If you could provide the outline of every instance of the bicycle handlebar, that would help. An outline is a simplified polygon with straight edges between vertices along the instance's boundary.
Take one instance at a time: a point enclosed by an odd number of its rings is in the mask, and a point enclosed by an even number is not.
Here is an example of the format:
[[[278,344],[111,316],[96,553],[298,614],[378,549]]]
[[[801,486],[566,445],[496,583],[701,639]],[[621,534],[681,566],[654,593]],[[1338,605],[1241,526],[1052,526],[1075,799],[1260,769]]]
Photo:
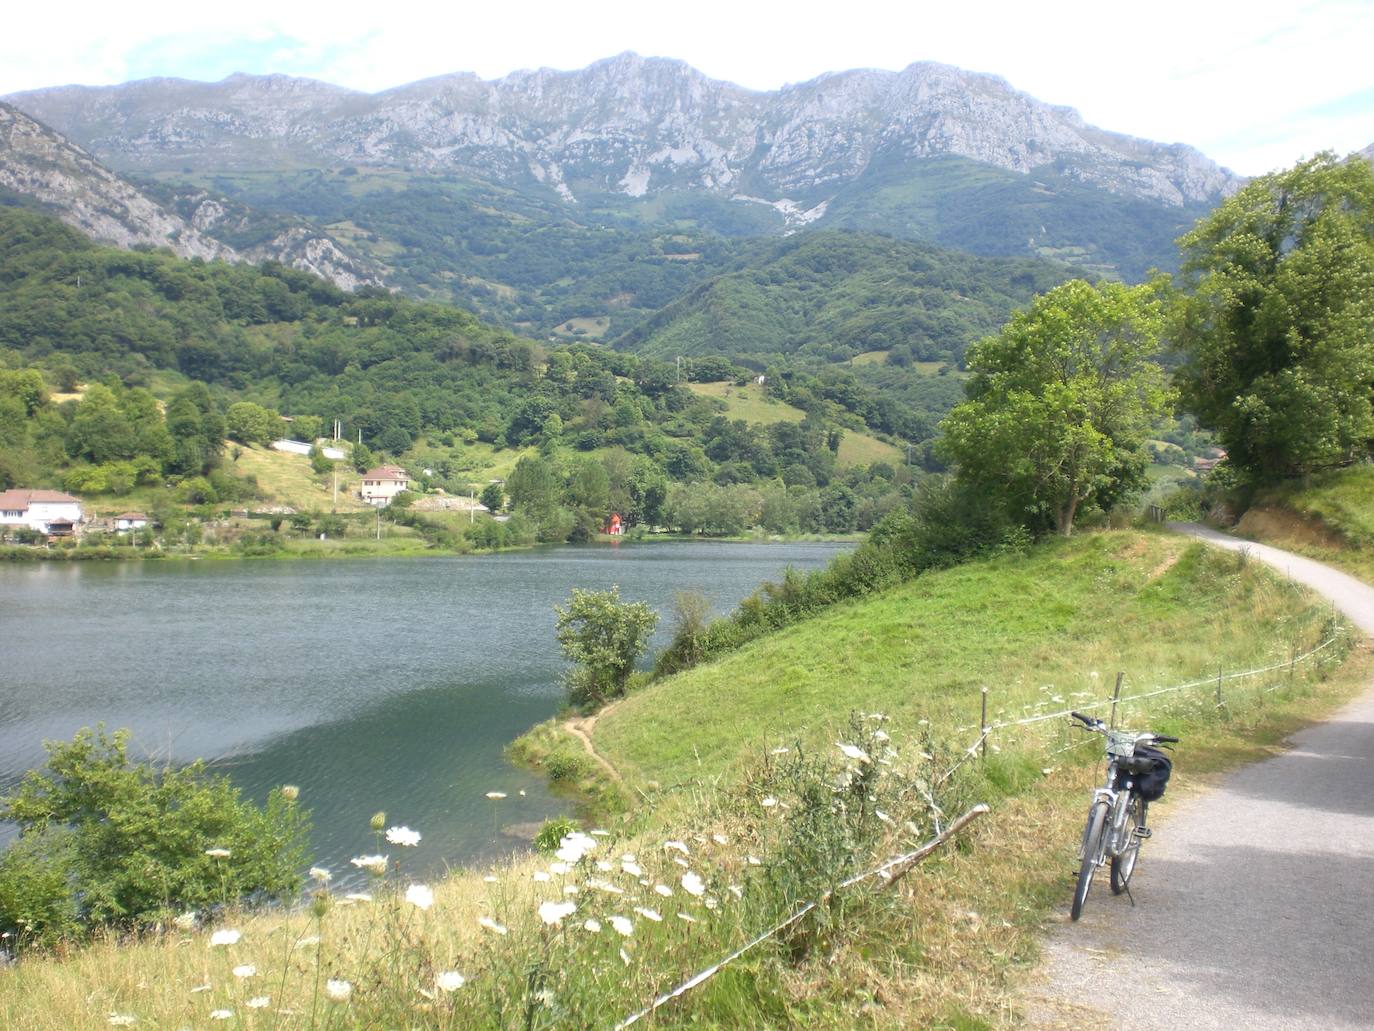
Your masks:
[[[1101,733],[1107,729],[1104,721],[1099,718],[1092,717],[1072,710],[1069,715],[1083,724],[1083,728],[1089,730]],[[1171,736],[1150,733],[1142,736],[1152,738],[1154,744],[1179,743],[1179,738]]]

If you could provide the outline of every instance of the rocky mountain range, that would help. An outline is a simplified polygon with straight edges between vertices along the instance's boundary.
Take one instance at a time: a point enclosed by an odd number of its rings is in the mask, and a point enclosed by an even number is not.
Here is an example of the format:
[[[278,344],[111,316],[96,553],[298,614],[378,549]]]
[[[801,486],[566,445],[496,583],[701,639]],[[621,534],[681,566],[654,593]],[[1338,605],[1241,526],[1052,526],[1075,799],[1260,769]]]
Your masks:
[[[521,71],[490,82],[467,73],[444,76],[369,95],[311,80],[288,77],[235,75],[215,84],[158,78],[109,87],[71,86],[18,93],[6,99],[122,170],[156,171],[263,168],[265,162],[288,166],[355,164],[474,175],[488,181],[543,184],[570,204],[605,191],[635,198],[668,190],[693,190],[773,206],[793,225],[822,218],[828,199],[880,159],[913,161],[950,154],[1023,175],[1050,167],[1069,179],[1126,196],[1174,206],[1211,203],[1236,187],[1238,178],[1188,146],[1158,144],[1091,127],[1073,110],[1041,103],[996,77],[923,61],[900,72],[858,70],[835,73],[770,92],[755,92],[707,77],[681,61],[625,53],[577,71]]]
[[[168,205],[104,166],[87,152],[7,103],[0,102],[0,188],[45,209],[98,241],[126,248],[144,246],[168,248],[181,257],[257,263],[268,259],[316,273],[349,291],[362,284],[380,284],[376,270],[304,221],[277,219],[271,231],[239,249],[216,237],[258,225],[260,221],[241,206],[203,191],[170,192]]]

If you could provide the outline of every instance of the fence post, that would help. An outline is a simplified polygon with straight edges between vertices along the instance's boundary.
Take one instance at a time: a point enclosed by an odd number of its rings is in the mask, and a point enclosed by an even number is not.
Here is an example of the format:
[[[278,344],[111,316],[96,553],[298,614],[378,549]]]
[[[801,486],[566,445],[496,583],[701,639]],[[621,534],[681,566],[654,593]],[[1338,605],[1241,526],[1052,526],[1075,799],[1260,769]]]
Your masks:
[[[1223,675],[1219,666],[1216,688],[1216,708],[1219,709],[1224,706],[1223,693],[1222,694]]]
[[[983,686],[981,690],[981,707],[980,724],[981,754],[980,759],[985,760],[987,747],[987,737],[989,730],[987,722],[988,690],[988,686]]]
[[[1124,677],[1124,671],[1118,671],[1115,682],[1112,703],[1110,719],[1110,728],[1115,729],[1116,725],[1117,709]]]

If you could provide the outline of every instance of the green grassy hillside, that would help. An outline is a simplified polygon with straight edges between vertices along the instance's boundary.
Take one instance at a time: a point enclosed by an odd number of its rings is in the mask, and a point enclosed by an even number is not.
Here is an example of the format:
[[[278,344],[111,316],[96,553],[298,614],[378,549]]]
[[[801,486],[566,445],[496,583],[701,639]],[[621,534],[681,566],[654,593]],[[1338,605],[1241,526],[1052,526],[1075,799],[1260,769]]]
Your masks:
[[[1293,483],[1260,493],[1239,521],[1238,530],[1242,535],[1332,563],[1367,581],[1374,582],[1374,466],[1358,465],[1313,476],[1307,483]]]
[[[912,727],[923,718],[944,733],[977,726],[981,687],[988,686],[992,712],[1015,716],[1044,704],[1105,695],[1116,671],[1123,670],[1134,689],[1176,683],[1288,656],[1294,640],[1313,641],[1329,607],[1305,602],[1294,588],[1232,558],[1167,535],[1110,532],[1047,542],[1026,558],[1008,556],[927,575],[883,595],[843,605],[812,620],[756,641],[719,661],[662,681],[618,704],[596,721],[594,744],[633,783],[677,784],[735,769],[744,759],[798,738],[822,746],[851,709],[886,712],[897,726]]]

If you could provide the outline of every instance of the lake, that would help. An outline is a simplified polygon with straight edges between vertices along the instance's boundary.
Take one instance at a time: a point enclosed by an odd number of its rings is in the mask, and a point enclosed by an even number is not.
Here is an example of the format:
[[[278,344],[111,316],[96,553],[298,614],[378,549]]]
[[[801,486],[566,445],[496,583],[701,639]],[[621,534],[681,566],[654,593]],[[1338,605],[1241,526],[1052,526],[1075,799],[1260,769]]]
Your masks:
[[[480,862],[528,843],[530,826],[567,809],[539,777],[504,760],[504,745],[561,707],[563,662],[554,637],[554,605],[567,599],[573,587],[602,590],[618,583],[623,600],[646,601],[662,614],[653,649],[667,644],[674,592],[699,589],[721,613],[787,568],[818,569],[847,544],[626,543],[552,548],[485,556],[276,562],[193,561],[0,564],[0,790],[10,788],[28,768],[42,764],[44,738],[68,739],[83,725],[131,729],[132,753],[185,761],[205,757],[257,801],[274,785],[297,784],[314,820],[312,844],[317,861],[340,872],[350,856],[376,849],[367,822],[376,810],[423,833],[422,844],[405,858],[412,872]],[[508,793],[498,805],[483,797],[493,789]],[[0,830],[0,845],[14,836],[11,827]]]

